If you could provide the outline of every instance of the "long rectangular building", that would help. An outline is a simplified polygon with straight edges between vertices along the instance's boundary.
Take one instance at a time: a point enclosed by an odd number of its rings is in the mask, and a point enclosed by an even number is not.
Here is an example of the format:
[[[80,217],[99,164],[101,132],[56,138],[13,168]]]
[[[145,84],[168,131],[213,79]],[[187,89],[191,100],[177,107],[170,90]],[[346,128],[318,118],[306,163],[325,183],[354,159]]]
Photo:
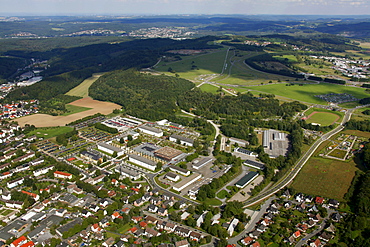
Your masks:
[[[196,173],[194,173],[188,177],[185,178],[178,183],[173,186],[173,189],[176,191],[180,191],[182,190],[196,181],[201,178],[202,178],[202,174]]]
[[[146,134],[151,135],[158,137],[164,136],[163,135],[163,131],[159,129],[145,125],[141,125],[143,126],[138,127],[139,130]]]
[[[197,159],[193,161],[192,168],[197,170],[210,163],[211,161],[212,163],[212,158],[208,157],[204,157],[203,159]]]
[[[244,161],[243,164],[250,167],[261,170],[264,170],[265,169],[265,165],[263,163],[255,162],[257,161],[248,160],[248,159]]]
[[[130,154],[129,157],[129,161],[134,163],[147,169],[154,171],[156,168],[156,162],[148,159],[144,157],[133,154]]]
[[[252,171],[248,173],[238,181],[235,185],[240,188],[244,188],[245,186],[251,182],[259,175],[258,172],[256,172]]]
[[[110,154],[113,155],[115,151],[117,154],[117,156],[120,156],[124,154],[124,151],[121,149],[110,144],[102,142],[101,142],[97,144],[98,149],[102,151]]]

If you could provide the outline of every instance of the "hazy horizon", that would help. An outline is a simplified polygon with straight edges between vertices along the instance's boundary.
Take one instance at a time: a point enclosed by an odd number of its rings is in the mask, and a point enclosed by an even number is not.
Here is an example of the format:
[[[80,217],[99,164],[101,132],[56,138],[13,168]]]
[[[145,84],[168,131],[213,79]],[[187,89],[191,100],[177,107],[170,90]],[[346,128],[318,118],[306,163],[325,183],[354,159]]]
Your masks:
[[[234,14],[247,15],[348,15],[355,16],[360,15],[369,15],[370,11],[370,0],[274,0],[276,1],[266,0],[255,1],[249,0],[183,0],[181,1],[175,0],[78,0],[0,0],[0,15],[37,16],[65,16],[88,15],[173,15],[190,14],[203,15],[221,14],[230,15]]]

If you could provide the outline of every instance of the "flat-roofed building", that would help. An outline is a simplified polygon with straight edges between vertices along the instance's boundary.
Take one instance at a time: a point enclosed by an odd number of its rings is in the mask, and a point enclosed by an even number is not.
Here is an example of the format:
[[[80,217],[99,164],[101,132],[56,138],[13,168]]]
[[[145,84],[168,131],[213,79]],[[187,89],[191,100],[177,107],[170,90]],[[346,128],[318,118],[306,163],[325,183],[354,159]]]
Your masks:
[[[95,153],[94,151],[94,153],[90,151],[84,151],[86,150],[82,151],[81,150],[80,155],[83,159],[84,158],[90,162],[96,163],[98,162],[102,162],[103,160],[102,156],[97,152]]]
[[[270,146],[270,131],[268,130],[264,130],[263,133],[263,147],[265,148],[269,148]]]
[[[249,156],[256,157],[257,155],[257,154],[249,150],[243,148],[237,147],[239,148],[235,148],[235,152],[241,153]]]
[[[202,178],[202,174],[196,173],[194,173],[188,177],[185,178],[173,186],[173,189],[176,191],[181,191],[199,179]]]
[[[239,188],[243,188],[248,184],[251,182],[259,175],[258,172],[252,171],[248,173],[237,182],[236,183],[235,185]]]
[[[165,179],[166,178],[172,181],[177,182],[180,178],[180,176],[174,173],[170,172],[169,172],[165,175]]]
[[[185,137],[180,135],[174,134],[172,134],[169,138],[169,140],[175,142],[179,141],[181,145],[192,146],[194,145],[194,140],[190,138]]]
[[[159,158],[163,159],[167,161],[171,161],[178,160],[175,158],[177,158],[184,153],[183,152],[179,150],[167,146],[165,147],[164,147],[154,151],[154,155]]]
[[[129,157],[129,161],[134,163],[147,169],[154,171],[156,168],[157,163],[155,161],[147,159],[147,158],[133,154],[130,154]]]
[[[141,125],[143,126],[138,127],[139,130],[146,134],[151,135],[158,137],[162,137],[163,135],[163,131],[157,128],[152,127],[145,125]]]
[[[130,170],[121,165],[115,168],[115,171],[121,174],[121,176],[130,178],[131,179],[136,180],[140,178],[141,176],[142,175],[138,172],[134,170]]]
[[[261,170],[264,170],[265,169],[265,165],[262,163],[250,160],[248,160],[248,159],[244,161],[243,164],[250,167]]]
[[[98,149],[102,151],[110,154],[113,155],[115,151],[117,154],[117,156],[120,156],[124,154],[124,152],[123,150],[108,143],[102,142],[101,142],[97,144]]]
[[[249,142],[245,140],[232,137],[230,137],[229,140],[231,143],[235,143],[241,146],[244,146],[249,145]]]
[[[178,173],[184,176],[188,176],[190,175],[190,171],[177,166],[172,165],[168,167],[170,168],[170,170],[174,172]]]
[[[201,168],[206,165],[211,163],[213,159],[209,157],[205,157],[200,159],[195,159],[192,163],[192,168],[197,170]]]

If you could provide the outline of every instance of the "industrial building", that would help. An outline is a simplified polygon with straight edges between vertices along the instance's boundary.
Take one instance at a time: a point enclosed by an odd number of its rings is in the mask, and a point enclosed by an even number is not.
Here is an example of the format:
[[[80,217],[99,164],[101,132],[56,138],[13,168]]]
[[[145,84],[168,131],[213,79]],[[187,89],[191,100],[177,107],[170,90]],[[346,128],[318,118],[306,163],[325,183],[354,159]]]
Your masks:
[[[237,182],[236,183],[235,185],[239,188],[243,188],[251,182],[259,175],[258,172],[252,171],[248,173]]]

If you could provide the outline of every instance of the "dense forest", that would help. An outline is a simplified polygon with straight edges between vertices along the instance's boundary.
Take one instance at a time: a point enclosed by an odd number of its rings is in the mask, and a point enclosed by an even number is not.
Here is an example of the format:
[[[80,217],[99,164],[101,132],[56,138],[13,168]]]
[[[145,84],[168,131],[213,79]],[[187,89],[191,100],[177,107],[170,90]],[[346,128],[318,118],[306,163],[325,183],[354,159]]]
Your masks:
[[[340,223],[338,227],[339,231],[339,242],[337,246],[347,246],[351,247],[366,246],[370,246],[370,189],[370,171],[365,172],[367,173],[357,174],[354,180],[349,191],[351,192],[346,195],[348,197],[351,208],[352,213],[347,215],[344,220]]]
[[[157,120],[165,118],[174,113],[178,110],[176,103],[177,98],[182,94],[194,87],[193,83],[184,79],[162,75],[153,75],[141,73],[133,69],[110,72],[101,77],[89,88],[89,95],[98,100],[115,102],[121,105],[126,113],[150,120]]]
[[[234,96],[222,96],[204,92],[194,89],[179,96],[178,103],[183,110],[189,111],[192,109],[193,113],[204,117],[208,119],[228,118],[241,119],[261,119],[278,116],[285,118],[291,117],[296,112],[306,109],[306,106],[297,102],[283,103],[281,106],[278,100],[270,97],[262,98],[254,97],[251,93],[241,94],[236,97]]]

